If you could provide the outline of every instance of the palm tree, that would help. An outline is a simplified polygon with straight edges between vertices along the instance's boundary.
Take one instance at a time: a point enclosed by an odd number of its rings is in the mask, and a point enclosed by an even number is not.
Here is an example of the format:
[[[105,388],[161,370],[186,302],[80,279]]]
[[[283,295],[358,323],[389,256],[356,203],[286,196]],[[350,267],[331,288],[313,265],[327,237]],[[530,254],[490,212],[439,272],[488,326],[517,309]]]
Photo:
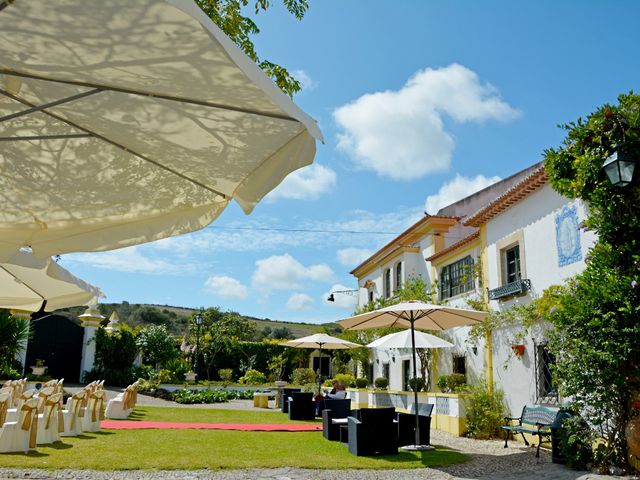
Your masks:
[[[30,320],[23,318],[16,318],[11,316],[7,310],[0,310],[0,371],[4,371],[14,366],[16,356],[25,349],[31,332],[30,327]]]

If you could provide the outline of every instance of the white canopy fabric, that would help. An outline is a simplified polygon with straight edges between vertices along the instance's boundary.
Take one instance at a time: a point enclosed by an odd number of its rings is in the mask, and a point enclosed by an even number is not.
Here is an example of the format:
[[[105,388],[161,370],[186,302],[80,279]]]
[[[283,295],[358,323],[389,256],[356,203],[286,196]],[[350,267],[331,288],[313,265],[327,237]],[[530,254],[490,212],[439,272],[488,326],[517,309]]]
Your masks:
[[[412,343],[411,330],[403,330],[403,331],[386,335],[368,344],[367,347],[381,349],[412,349]],[[449,348],[454,346],[453,344],[436,336],[419,331],[415,331],[415,347],[423,349],[440,348]]]
[[[18,252],[9,262],[0,264],[0,308],[25,310],[34,312],[39,311],[44,303],[46,312],[73,306],[94,304],[102,294],[101,290],[79,279],[50,259],[44,260],[38,259],[25,252]]]
[[[75,251],[101,251],[137,244],[201,229],[212,222],[234,198],[247,214],[292,171],[313,163],[316,140],[323,140],[315,121],[298,108],[191,0],[18,0],[11,2],[0,0],[0,191],[4,202],[0,212],[0,261],[6,260],[22,246],[28,245],[39,258]]]
[[[325,334],[315,334],[313,335],[283,342],[282,345],[297,348],[309,348],[332,349],[340,349],[359,348],[363,346],[359,344],[335,337]]]
[[[486,317],[486,312],[456,308],[440,305],[429,304],[422,302],[405,302],[355,316],[336,322],[346,329],[355,330],[385,327],[392,327],[409,328],[413,325],[415,329],[425,330],[440,331],[456,327],[471,325],[482,322]]]

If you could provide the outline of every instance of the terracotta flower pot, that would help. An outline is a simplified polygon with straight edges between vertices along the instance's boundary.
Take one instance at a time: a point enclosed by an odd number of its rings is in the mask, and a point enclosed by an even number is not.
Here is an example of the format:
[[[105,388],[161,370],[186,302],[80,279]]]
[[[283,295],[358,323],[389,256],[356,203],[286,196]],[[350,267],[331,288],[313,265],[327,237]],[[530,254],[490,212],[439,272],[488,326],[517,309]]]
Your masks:
[[[521,357],[524,355],[525,351],[525,346],[524,344],[520,344],[518,345],[512,345],[512,347],[511,347],[514,353],[517,357]]]
[[[629,421],[626,427],[625,431],[629,453],[638,458],[640,458],[640,416],[636,416],[636,417]]]

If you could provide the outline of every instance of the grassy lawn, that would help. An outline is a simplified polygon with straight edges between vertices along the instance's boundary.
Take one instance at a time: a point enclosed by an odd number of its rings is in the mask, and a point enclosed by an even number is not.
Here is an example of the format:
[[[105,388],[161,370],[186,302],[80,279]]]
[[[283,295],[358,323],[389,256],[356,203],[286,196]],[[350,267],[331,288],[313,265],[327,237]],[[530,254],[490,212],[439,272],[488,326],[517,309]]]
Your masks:
[[[427,452],[401,452],[398,456],[358,457],[349,454],[346,447],[338,442],[330,442],[324,439],[321,432],[255,432],[199,430],[104,430],[98,433],[88,433],[79,437],[64,438],[62,443],[38,446],[38,451],[28,454],[0,454],[0,464],[4,467],[28,468],[121,470],[136,469],[219,469],[291,467],[314,468],[367,469],[416,468],[426,466],[442,466],[467,461],[468,457],[460,453],[442,448]],[[224,410],[148,408],[139,408],[137,418],[142,420],[167,421],[255,423],[285,423],[286,415],[267,412],[251,412]]]
[[[322,423],[322,419],[318,419],[311,421],[295,421],[289,420],[287,415],[283,414],[279,411],[251,411],[213,409],[191,408],[142,407],[137,407],[128,420],[168,422],[211,423],[245,423],[249,424],[256,423],[309,423],[318,422]]]

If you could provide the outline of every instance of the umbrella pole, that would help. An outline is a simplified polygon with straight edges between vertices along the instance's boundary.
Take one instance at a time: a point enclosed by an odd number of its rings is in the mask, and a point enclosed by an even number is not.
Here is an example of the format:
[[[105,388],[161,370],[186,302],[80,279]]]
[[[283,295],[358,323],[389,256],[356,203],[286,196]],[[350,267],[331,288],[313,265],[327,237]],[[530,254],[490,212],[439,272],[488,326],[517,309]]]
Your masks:
[[[418,451],[431,450],[434,448],[429,445],[421,445],[420,442],[419,416],[418,403],[418,394],[416,382],[414,379],[414,398],[415,420],[415,434],[414,445],[412,445],[401,447],[405,450],[412,451]],[[413,362],[413,378],[417,380],[417,362],[415,340],[415,331],[414,322],[413,311],[409,320],[411,325],[412,352]],[[411,382],[410,387],[411,389]]]
[[[320,395],[321,391],[321,383],[322,359],[322,343],[319,343],[319,360],[318,365],[319,363],[318,376],[318,395]]]

